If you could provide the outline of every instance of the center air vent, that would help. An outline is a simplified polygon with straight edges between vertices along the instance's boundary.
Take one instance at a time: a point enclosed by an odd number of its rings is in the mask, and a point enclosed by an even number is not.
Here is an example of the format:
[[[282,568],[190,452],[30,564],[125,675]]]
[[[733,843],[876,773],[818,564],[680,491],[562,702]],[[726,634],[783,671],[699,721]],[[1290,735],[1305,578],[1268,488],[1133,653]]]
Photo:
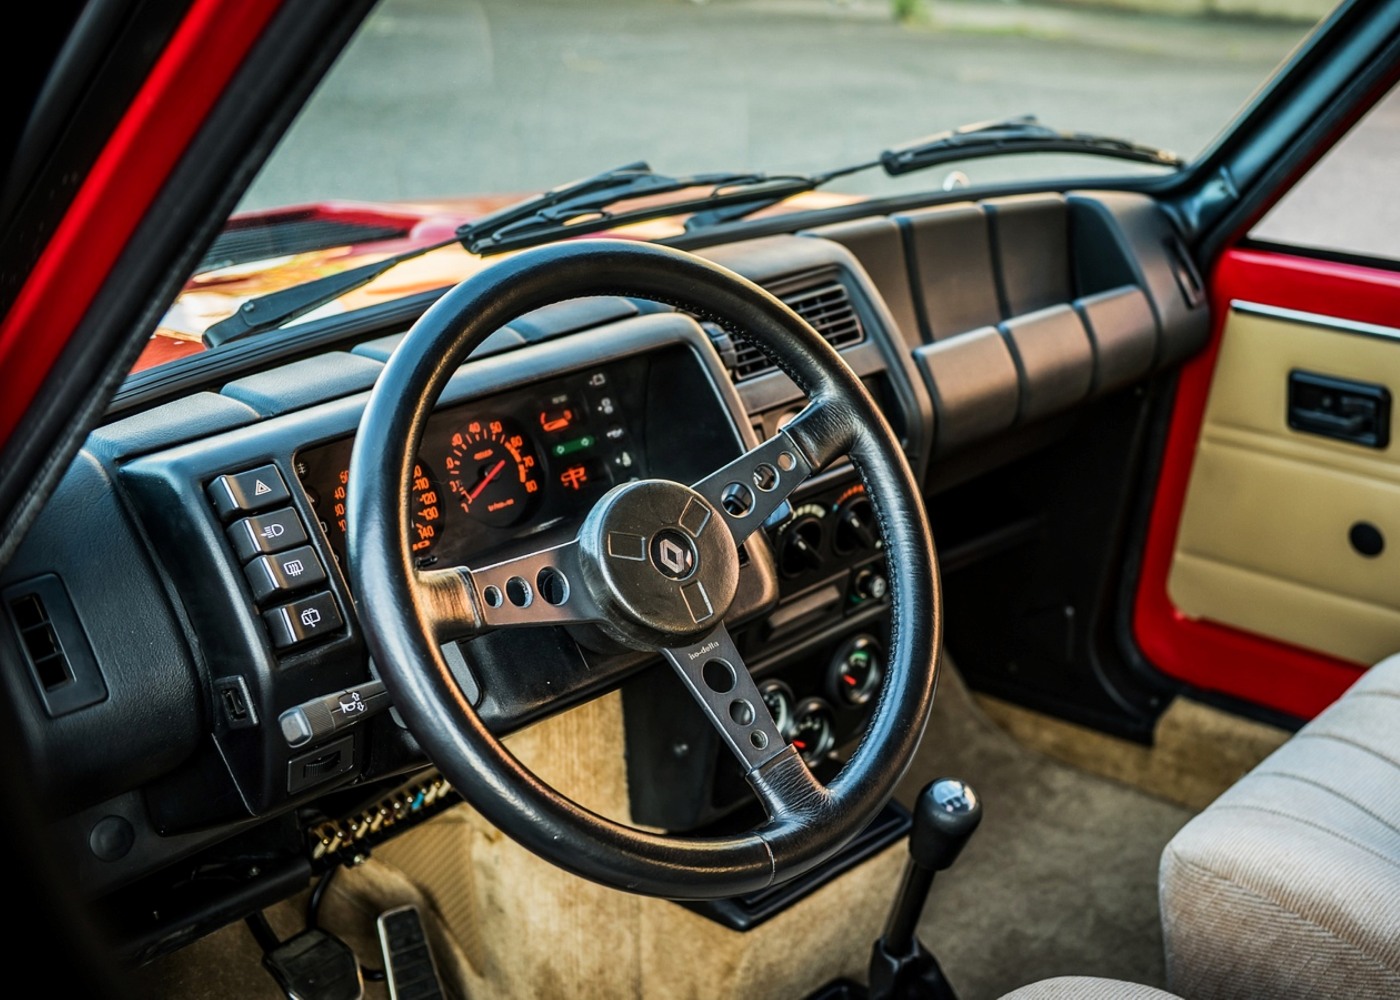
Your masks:
[[[838,280],[832,279],[778,295],[780,299],[806,321],[832,346],[838,350],[864,341],[865,333],[845,285]],[[734,361],[731,365],[731,376],[736,383],[775,370],[775,366],[758,348],[748,341],[738,341],[735,345]]]

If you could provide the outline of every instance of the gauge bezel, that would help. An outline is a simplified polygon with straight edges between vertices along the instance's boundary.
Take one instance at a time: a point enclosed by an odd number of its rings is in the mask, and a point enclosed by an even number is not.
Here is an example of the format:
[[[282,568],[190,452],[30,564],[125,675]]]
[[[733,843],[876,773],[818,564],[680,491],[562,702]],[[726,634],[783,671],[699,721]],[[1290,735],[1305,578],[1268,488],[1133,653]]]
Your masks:
[[[834,702],[847,709],[862,709],[870,704],[878,692],[883,681],[886,667],[884,644],[875,636],[865,632],[849,638],[839,646],[827,669],[827,690]],[[874,663],[863,683],[853,688],[841,685],[845,664],[852,653],[863,649],[871,649]]]
[[[785,682],[776,678],[771,678],[762,682],[758,686],[760,695],[767,707],[767,695],[774,690],[782,696],[784,705],[784,719],[774,715],[774,723],[785,740],[790,740],[796,715],[797,700],[793,689]],[[769,706],[770,715],[773,711]]]
[[[805,761],[811,766],[815,766],[836,748],[836,710],[828,701],[819,697],[811,697],[802,701],[794,711],[791,735],[788,738],[790,742],[798,733],[800,720],[806,716],[821,713],[825,715],[825,724],[821,739],[817,746],[805,751],[800,751]]]

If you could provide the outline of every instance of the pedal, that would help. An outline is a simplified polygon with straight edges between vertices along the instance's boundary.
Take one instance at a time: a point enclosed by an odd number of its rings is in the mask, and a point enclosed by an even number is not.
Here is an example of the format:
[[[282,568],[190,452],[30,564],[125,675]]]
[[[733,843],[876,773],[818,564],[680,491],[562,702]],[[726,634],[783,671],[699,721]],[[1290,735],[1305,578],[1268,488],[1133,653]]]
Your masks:
[[[445,994],[418,908],[410,904],[384,912],[378,918],[377,923],[384,963],[385,976],[391,1000],[445,1000]]]
[[[343,941],[322,931],[313,929],[302,932],[265,953],[264,965],[281,987],[285,995],[296,1000],[359,1000],[363,995],[363,983],[358,962],[353,952]]]

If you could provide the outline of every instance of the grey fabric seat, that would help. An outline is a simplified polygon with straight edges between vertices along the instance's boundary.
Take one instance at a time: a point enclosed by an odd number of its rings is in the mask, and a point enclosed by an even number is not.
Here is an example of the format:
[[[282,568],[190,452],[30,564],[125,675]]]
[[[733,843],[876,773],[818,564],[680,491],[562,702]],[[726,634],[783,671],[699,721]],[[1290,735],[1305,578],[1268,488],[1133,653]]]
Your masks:
[[[1170,989],[1193,999],[1301,997],[1400,998],[1400,655],[1372,667],[1347,693],[1188,824],[1172,840],[1163,853],[1159,885]]]
[[[1151,987],[1114,980],[1085,977],[1062,977],[1030,984],[1003,996],[1000,1000],[1181,1000],[1172,994]]]

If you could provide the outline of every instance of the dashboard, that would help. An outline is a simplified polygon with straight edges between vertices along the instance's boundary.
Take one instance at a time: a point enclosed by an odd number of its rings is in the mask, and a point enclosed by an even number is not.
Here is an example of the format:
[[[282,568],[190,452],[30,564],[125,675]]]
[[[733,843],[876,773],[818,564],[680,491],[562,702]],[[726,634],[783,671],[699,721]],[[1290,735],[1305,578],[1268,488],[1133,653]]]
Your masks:
[[[0,582],[0,654],[22,668],[4,673],[8,695],[25,708],[23,737],[52,794],[53,834],[90,890],[124,918],[130,954],[149,958],[305,885],[310,876],[456,802],[390,707],[366,650],[346,572],[346,502],[357,425],[374,381],[408,328],[404,319],[347,331],[330,318],[306,326],[300,357],[265,358],[219,383],[136,408],[96,430]],[[1090,192],[959,203],[705,247],[701,253],[761,284],[810,321],[839,351],[882,407],[926,490],[945,572],[992,564],[1028,519],[1013,509],[1025,490],[959,494],[1040,445],[1076,415],[1118,399],[1204,342],[1207,315],[1173,251],[1171,224],[1146,197]],[[408,546],[420,567],[479,566],[572,537],[595,501],[613,486],[639,477],[694,482],[778,430],[804,403],[795,385],[732,332],[646,301],[606,299],[564,303],[512,324],[453,375],[418,442]],[[883,555],[860,479],[844,459],[814,478],[744,548],[730,630],[780,729],[822,777],[835,772],[878,700],[889,627]],[[670,672],[644,654],[562,628],[484,634],[443,648],[464,692],[491,729],[503,735],[604,691],[621,691],[632,822],[684,832],[722,829],[754,808],[741,775]],[[333,729],[296,728],[325,706],[360,705]]]

